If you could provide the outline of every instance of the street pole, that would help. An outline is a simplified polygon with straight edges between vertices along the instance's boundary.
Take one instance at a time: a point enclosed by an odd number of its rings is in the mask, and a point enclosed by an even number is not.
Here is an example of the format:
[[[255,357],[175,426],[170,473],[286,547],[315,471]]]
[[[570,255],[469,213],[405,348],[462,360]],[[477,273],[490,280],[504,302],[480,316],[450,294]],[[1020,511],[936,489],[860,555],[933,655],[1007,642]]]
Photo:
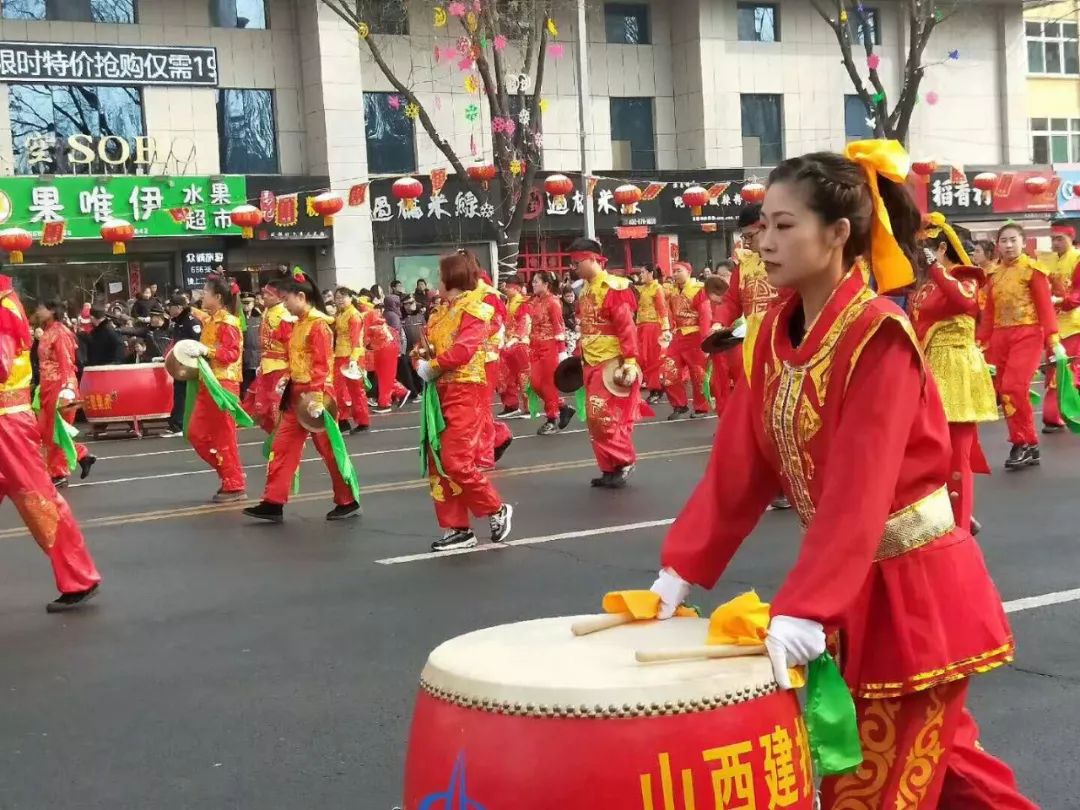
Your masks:
[[[584,201],[585,236],[595,239],[595,217],[592,197],[589,192],[591,130],[591,117],[587,54],[586,9],[585,0],[577,0],[576,44],[577,48],[577,80],[580,136],[581,190]]]

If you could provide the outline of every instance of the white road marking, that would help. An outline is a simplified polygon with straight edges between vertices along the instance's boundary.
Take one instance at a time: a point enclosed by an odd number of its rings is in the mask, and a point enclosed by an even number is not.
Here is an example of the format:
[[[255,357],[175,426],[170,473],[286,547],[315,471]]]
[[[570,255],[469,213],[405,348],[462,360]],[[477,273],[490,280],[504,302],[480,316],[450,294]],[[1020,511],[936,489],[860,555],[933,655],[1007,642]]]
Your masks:
[[[1014,613],[1041,607],[1071,602],[1080,600],[1080,588],[1050,593],[1037,596],[1027,597],[1009,601],[1004,603],[1006,613]]]

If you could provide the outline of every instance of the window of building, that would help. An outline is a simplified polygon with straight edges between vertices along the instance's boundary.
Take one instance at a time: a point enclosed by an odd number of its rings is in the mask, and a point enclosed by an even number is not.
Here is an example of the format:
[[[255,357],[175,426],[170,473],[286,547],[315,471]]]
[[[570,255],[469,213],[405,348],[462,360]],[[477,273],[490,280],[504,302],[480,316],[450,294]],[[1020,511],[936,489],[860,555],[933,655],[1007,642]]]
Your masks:
[[[874,137],[874,127],[868,122],[869,117],[865,106],[858,95],[845,95],[844,100],[845,107],[844,111],[845,117],[845,136],[847,141],[866,139]]]
[[[135,170],[130,157],[127,164],[113,166],[99,159],[90,164],[71,164],[68,140],[73,135],[90,136],[90,145],[83,145],[97,154],[100,147],[112,161],[123,159],[125,146],[114,140],[101,144],[102,139],[111,136],[123,139],[129,151],[134,139],[145,134],[141,91],[132,87],[11,84],[9,88],[9,109],[16,174],[52,173],[57,174],[123,172]]]
[[[220,89],[218,93],[218,121],[219,127],[221,172],[227,174],[275,174],[279,172],[279,166],[276,124],[272,90]]]
[[[612,169],[629,170],[655,170],[656,165],[655,139],[653,121],[653,98],[610,98],[611,133],[613,160]]]
[[[644,45],[651,43],[649,24],[649,10],[647,5],[635,3],[604,3],[606,42],[614,44]]]
[[[782,161],[784,156],[782,123],[783,115],[783,96],[774,94],[742,94],[741,98],[743,166],[772,166]]]
[[[357,9],[361,19],[367,22],[371,33],[386,35],[408,35],[409,29],[408,10],[406,0],[360,0]]]
[[[367,92],[364,96],[364,110],[368,165],[368,171],[372,174],[403,174],[415,172],[417,167],[414,124],[405,114],[403,102],[395,106],[391,102],[391,97],[400,98],[395,93]]]
[[[1053,75],[1080,75],[1080,49],[1078,49],[1078,25],[1074,22],[1029,21],[1025,21],[1028,55],[1028,70],[1030,74]]]
[[[266,0],[210,0],[211,24],[216,27],[248,29],[265,29],[269,27],[269,22],[266,7]]]
[[[738,2],[737,7],[737,31],[739,41],[780,42],[780,24],[779,9],[777,5],[771,4],[748,3]]]
[[[109,23],[136,23],[136,0],[3,0],[0,4],[0,19],[67,21]]]
[[[862,6],[862,20],[857,11],[849,13],[849,27],[852,40],[857,43],[868,44],[872,46],[881,44],[881,31],[879,14],[877,8]]]
[[[1064,163],[1080,162],[1080,118],[1032,118],[1031,122],[1033,162],[1037,164]]]

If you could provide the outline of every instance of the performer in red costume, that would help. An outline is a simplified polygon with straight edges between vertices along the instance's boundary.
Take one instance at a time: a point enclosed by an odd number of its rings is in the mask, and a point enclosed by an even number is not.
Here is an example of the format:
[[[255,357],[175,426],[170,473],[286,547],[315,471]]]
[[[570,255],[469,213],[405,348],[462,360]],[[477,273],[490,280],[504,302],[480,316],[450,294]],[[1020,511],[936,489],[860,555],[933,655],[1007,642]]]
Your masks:
[[[1076,232],[1072,226],[1058,224],[1051,226],[1051,240],[1053,255],[1047,263],[1053,303],[1056,309],[1061,341],[1067,354],[1075,359],[1072,364],[1073,378],[1079,378],[1080,366],[1080,250],[1075,246]],[[1046,395],[1043,401],[1043,433],[1057,433],[1065,430],[1065,424],[1060,412],[1057,389],[1056,371],[1052,365],[1046,373]]]
[[[638,287],[638,306],[636,318],[644,384],[649,393],[646,401],[650,404],[659,403],[664,394],[661,382],[661,369],[664,352],[671,343],[672,335],[667,296],[663,286],[656,278],[652,267],[646,266],[639,271],[641,281]]]
[[[377,405],[373,409],[373,413],[384,414],[391,412],[391,404],[395,401],[404,403],[408,392],[396,378],[397,372],[397,359],[399,355],[399,345],[395,332],[386,322],[380,308],[368,302],[364,308],[364,335],[366,348],[372,355],[371,369],[377,381],[378,393]]]
[[[527,415],[528,405],[525,401],[526,388],[530,378],[530,357],[531,311],[529,298],[523,293],[523,282],[519,276],[515,275],[506,280],[507,308],[506,339],[501,355],[500,394],[503,410],[498,417],[504,419]]]
[[[97,594],[102,579],[87,549],[81,532],[67,504],[54,487],[40,453],[40,432],[31,407],[31,332],[25,312],[9,277],[0,275],[0,500],[9,497],[30,533],[51,562],[60,597],[46,606],[47,612],[66,612],[80,607]]]
[[[626,279],[609,274],[604,268],[605,261],[599,241],[580,237],[572,243],[569,252],[578,277],[584,282],[578,302],[578,320],[586,402],[586,419],[593,451],[602,475],[591,480],[592,487],[618,489],[624,487],[634,470],[637,456],[633,443],[633,426],[641,417],[640,381],[641,373],[638,361],[637,329],[634,322],[636,299]],[[605,370],[611,377],[616,393],[605,382]]]
[[[311,432],[299,423],[297,413],[304,407],[312,420],[320,420],[327,405],[333,401],[333,318],[323,311],[323,297],[312,279],[296,267],[291,278],[280,283],[285,305],[295,321],[288,343],[288,375],[287,402],[274,435],[264,493],[260,503],[243,511],[248,516],[276,523],[283,522],[283,507],[286,502],[309,435],[323,460],[331,480],[335,506],[325,517],[330,522],[361,515],[360,506],[338,468],[328,436],[325,432]]]
[[[673,266],[674,289],[668,299],[673,329],[673,339],[662,362],[662,378],[673,410],[668,420],[678,419],[689,413],[689,400],[685,389],[684,374],[687,370],[692,388],[693,406],[692,419],[708,415],[709,407],[704,388],[707,358],[701,347],[701,342],[711,329],[712,306],[701,282],[691,277],[691,266],[680,261]]]
[[[199,457],[219,474],[220,488],[211,500],[216,503],[232,502],[246,499],[246,481],[239,455],[236,423],[232,415],[219,409],[205,386],[200,385],[186,428],[188,439]],[[207,358],[211,371],[224,389],[238,396],[242,377],[242,335],[237,317],[231,313],[239,288],[235,281],[215,275],[205,282],[201,309],[192,308],[192,314],[199,319],[203,327],[200,339],[200,355]]]
[[[77,337],[63,322],[63,303],[54,300],[38,305],[35,315],[44,332],[37,342],[40,383],[38,424],[41,433],[47,468],[55,486],[67,486],[69,470],[67,458],[62,450],[54,441],[54,428],[58,402],[63,405],[62,418],[73,425],[77,408],[74,403],[78,398],[78,383],[76,372]],[[96,459],[83,444],[76,442],[75,446],[81,479],[86,479]]]
[[[339,287],[334,295],[337,312],[335,317],[334,364],[333,380],[339,421],[346,428],[351,412],[354,433],[361,433],[370,430],[370,418],[366,387],[364,317],[354,304],[355,292],[345,287]]]
[[[726,351],[713,354],[708,358],[712,366],[709,382],[715,413],[721,414],[735,386],[742,375],[742,349],[740,345]],[[723,329],[715,315],[722,306],[731,281],[731,272],[725,269],[720,269],[704,281],[705,292],[710,302],[714,318],[710,330],[714,332]]]
[[[504,342],[505,326],[508,315],[505,302],[485,271],[481,269],[475,257],[471,252],[465,251],[465,255],[476,267],[478,278],[478,289],[482,291],[482,301],[492,307],[494,314],[489,326],[489,333],[485,343],[485,368],[488,390],[488,407],[477,414],[482,422],[482,431],[477,460],[478,466],[483,470],[492,470],[512,443],[513,437],[508,427],[503,423],[495,420],[491,402],[495,396],[500,376],[500,357]]]
[[[978,342],[985,349],[987,361],[996,368],[995,384],[1007,422],[1011,449],[1005,464],[1007,470],[1016,470],[1039,464],[1041,460],[1038,436],[1035,427],[1033,409],[1029,398],[1030,384],[1040,362],[1044,345],[1056,356],[1065,354],[1058,333],[1058,325],[1051,298],[1050,284],[1045,269],[1022,252],[1025,236],[1021,225],[1009,222],[998,231],[997,240],[1000,263],[990,279],[985,307],[978,329]]]
[[[281,280],[274,280],[264,285],[262,291],[266,307],[260,326],[260,363],[258,373],[248,391],[243,404],[244,409],[257,423],[262,430],[268,434],[274,431],[280,416],[280,403],[286,378],[288,337],[291,332],[293,318],[288,313],[282,301],[279,285]]]
[[[879,289],[887,291],[910,285],[919,215],[904,188],[909,158],[896,141],[862,141],[849,144],[846,157],[822,152],[785,161],[773,170],[764,207],[765,229],[760,244],[771,282],[796,294],[767,313],[751,346],[749,385],[739,385],[723,416],[706,473],[664,540],[661,576],[654,585],[666,617],[684,600],[691,582],[711,588],[756,523],[778,485],[785,488],[806,528],[798,558],[772,602],[766,645],[779,686],[790,688],[788,667],[805,665],[824,653],[829,637],[855,701],[865,760],[856,772],[822,780],[822,810],[863,807],[921,810],[1028,810],[1035,806],[1020,795],[1010,770],[977,745],[978,728],[964,706],[970,676],[1010,662],[1015,647],[1002,605],[969,529],[955,526],[947,488],[951,455],[948,424],[909,323],[898,307],[869,291],[856,265],[859,255],[869,256]]]
[[[543,271],[534,273],[532,280],[534,294],[530,302],[530,311],[532,327],[530,346],[531,364],[530,380],[533,389],[543,402],[546,420],[538,430],[538,435],[550,435],[566,428],[576,411],[565,404],[555,384],[554,375],[558,364],[568,356],[566,350],[566,331],[562,311],[562,302],[558,295],[558,282],[553,272]]]
[[[443,537],[432,544],[433,552],[474,547],[478,541],[470,526],[470,515],[488,518],[491,542],[504,542],[511,530],[512,507],[504,502],[476,463],[482,432],[481,411],[490,411],[490,399],[487,381],[485,344],[490,334],[490,325],[495,314],[492,306],[484,302],[485,290],[479,287],[479,273],[475,260],[463,250],[440,259],[440,301],[431,314],[426,329],[428,348],[418,360],[417,373],[427,384],[436,386],[445,426],[440,435],[439,463],[429,452],[428,467],[430,490],[439,524],[445,531]]]

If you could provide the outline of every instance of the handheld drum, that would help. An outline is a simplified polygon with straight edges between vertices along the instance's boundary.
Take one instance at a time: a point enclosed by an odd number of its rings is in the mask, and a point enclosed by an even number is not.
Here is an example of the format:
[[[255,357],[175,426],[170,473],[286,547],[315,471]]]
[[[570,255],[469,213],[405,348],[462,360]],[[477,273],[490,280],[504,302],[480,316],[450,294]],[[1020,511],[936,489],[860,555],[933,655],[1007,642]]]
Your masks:
[[[706,635],[708,620],[691,618],[630,624],[576,637],[570,627],[582,616],[539,620],[485,629],[448,641],[432,652],[421,677],[406,765],[404,806],[410,810],[436,810],[465,807],[475,810],[685,810],[717,807],[810,809],[813,803],[813,780],[806,734],[795,693],[778,691],[766,656],[643,664],[635,662],[635,652],[697,646]]]
[[[176,342],[165,358],[165,367],[167,372],[174,380],[183,381],[193,380],[197,378],[199,373],[198,368],[198,341],[188,339]]]

